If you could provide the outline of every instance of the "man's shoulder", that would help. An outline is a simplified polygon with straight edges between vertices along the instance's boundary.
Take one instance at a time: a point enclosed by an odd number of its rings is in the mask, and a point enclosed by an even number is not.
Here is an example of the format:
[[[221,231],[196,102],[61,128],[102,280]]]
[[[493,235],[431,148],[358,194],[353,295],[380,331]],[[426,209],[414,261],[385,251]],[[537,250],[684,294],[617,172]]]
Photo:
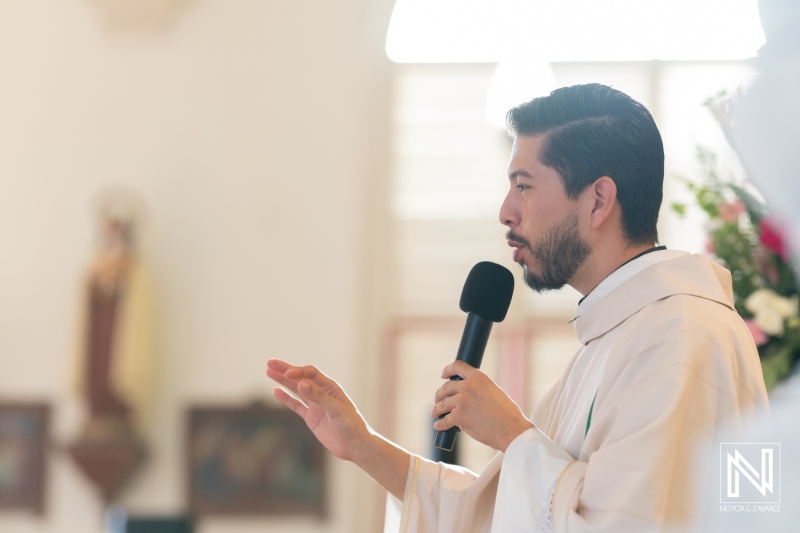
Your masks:
[[[732,308],[731,274],[727,269],[707,257],[697,254],[684,254],[674,258],[656,263],[647,268],[629,280],[631,289],[647,285],[654,294],[670,295],[687,294],[717,301]],[[654,301],[661,298],[653,298]]]
[[[606,335],[602,343],[610,353],[609,364],[614,373],[630,372],[637,374],[655,375],[669,368],[685,367],[688,373],[701,368],[720,375],[730,375],[733,367],[750,367],[752,362],[758,359],[757,351],[747,328],[740,316],[733,310],[715,301],[685,294],[677,294],[649,304],[620,324]]]
[[[682,254],[648,266],[627,280],[600,300],[586,313],[580,316],[576,328],[576,333],[584,344],[597,337],[632,322],[641,321],[643,315],[648,315],[648,322],[641,325],[647,329],[667,327],[677,321],[704,320],[703,314],[707,312],[728,316],[727,310],[734,313],[730,277],[726,270],[704,257],[690,254]]]
[[[736,311],[729,306],[714,298],[707,298],[701,295],[690,293],[677,293],[652,302],[642,308],[625,322],[626,327],[638,328],[645,324],[650,325],[644,329],[660,336],[681,334],[698,335],[709,338],[714,338],[720,335],[739,335],[747,331],[743,321]]]

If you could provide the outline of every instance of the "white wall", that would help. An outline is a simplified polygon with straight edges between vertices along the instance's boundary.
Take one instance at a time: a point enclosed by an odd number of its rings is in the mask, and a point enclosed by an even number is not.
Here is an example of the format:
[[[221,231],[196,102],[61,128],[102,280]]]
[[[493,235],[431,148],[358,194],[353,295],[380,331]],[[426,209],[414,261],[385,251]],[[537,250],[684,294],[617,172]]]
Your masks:
[[[66,444],[79,426],[80,406],[68,385],[81,278],[95,243],[95,196],[106,187],[120,184],[139,192],[149,211],[140,246],[155,278],[157,293],[158,410],[148,437],[152,458],[121,499],[133,510],[150,513],[182,511],[184,505],[183,434],[185,408],[192,403],[237,402],[269,397],[272,386],[264,376],[265,359],[274,356],[330,367],[370,417],[374,412],[375,335],[382,311],[381,266],[387,261],[381,238],[385,227],[389,65],[382,51],[391,0],[191,0],[167,28],[155,31],[113,31],[103,24],[94,0],[4,0],[0,5],[0,399],[48,399],[54,407],[54,444],[48,470],[47,513],[42,517],[0,512],[0,530],[18,533],[100,532],[102,505],[58,447]],[[375,518],[363,495],[373,493],[372,483],[350,465],[330,461],[330,519],[210,520],[201,523],[201,533],[267,531],[363,531],[373,529]]]

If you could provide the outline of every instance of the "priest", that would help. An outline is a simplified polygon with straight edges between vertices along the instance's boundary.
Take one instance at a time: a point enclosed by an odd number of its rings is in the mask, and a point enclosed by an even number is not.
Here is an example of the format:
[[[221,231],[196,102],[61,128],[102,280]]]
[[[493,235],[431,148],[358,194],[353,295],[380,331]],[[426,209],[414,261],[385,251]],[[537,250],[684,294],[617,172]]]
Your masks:
[[[338,384],[314,367],[293,365],[276,359],[268,361],[267,375],[281,385],[274,396],[302,417],[316,436],[335,456],[354,462],[390,492],[386,532],[632,532],[681,530],[702,513],[694,486],[696,447],[713,446],[717,428],[742,427],[751,413],[769,409],[757,351],[748,329],[734,309],[730,272],[704,257],[658,247],[657,220],[662,198],[664,155],[661,136],[648,109],[620,91],[597,83],[563,88],[512,109],[506,118],[514,139],[508,173],[509,190],[499,212],[515,262],[521,265],[526,284],[535,291],[556,290],[568,284],[583,295],[572,323],[581,345],[560,379],[527,417],[503,390],[479,370],[459,361],[444,367],[442,377],[460,376],[462,380],[449,380],[437,391],[431,414],[437,431],[456,426],[498,452],[481,474],[414,456],[373,431]]]

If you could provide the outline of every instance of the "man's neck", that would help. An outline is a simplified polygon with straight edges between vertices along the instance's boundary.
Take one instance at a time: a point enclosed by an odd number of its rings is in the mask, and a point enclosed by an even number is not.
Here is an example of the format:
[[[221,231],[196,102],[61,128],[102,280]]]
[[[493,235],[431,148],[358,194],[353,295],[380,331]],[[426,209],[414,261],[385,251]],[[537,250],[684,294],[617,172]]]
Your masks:
[[[627,245],[618,249],[606,249],[605,253],[600,253],[594,258],[590,256],[570,283],[570,285],[585,297],[590,292],[608,276],[626,263],[656,246],[654,243],[646,244]]]

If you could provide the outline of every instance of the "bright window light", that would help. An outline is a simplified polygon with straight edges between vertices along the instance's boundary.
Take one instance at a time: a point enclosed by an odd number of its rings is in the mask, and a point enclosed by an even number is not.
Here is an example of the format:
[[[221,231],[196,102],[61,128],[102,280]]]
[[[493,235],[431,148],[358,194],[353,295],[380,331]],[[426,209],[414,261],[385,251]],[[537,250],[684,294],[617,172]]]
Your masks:
[[[498,62],[509,56],[531,53],[548,62],[579,61],[694,60],[729,60],[753,57],[765,41],[758,14],[757,0],[397,0],[387,34],[386,51],[389,58],[398,63]]]

